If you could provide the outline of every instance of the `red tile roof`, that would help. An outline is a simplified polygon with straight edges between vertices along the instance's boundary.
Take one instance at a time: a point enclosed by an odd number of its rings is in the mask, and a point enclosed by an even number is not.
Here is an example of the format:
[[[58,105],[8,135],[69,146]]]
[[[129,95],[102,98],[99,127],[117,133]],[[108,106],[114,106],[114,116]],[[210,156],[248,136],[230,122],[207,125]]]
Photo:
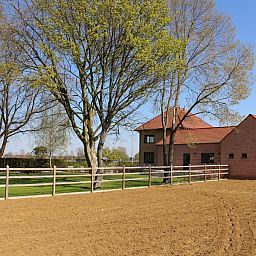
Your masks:
[[[207,143],[218,143],[228,134],[235,128],[235,126],[231,126],[229,127],[214,127],[208,128],[194,129],[190,129],[178,130],[176,134],[175,140],[175,144],[197,144],[202,143],[200,144]],[[156,143],[158,145],[162,145],[163,143],[162,139],[160,141]],[[171,136],[167,136],[167,142],[169,141],[170,137]]]
[[[252,115],[252,113],[251,116],[253,116],[256,120],[256,115]]]
[[[182,128],[190,129],[201,128],[209,128],[213,127],[195,115],[193,114],[189,114],[187,118],[182,122]],[[161,115],[159,115],[157,116],[135,129],[135,131],[149,130],[153,129],[162,129]],[[185,109],[178,108],[178,120],[181,120],[187,112]],[[171,129],[173,111],[171,109],[170,114],[169,122],[167,127]]]

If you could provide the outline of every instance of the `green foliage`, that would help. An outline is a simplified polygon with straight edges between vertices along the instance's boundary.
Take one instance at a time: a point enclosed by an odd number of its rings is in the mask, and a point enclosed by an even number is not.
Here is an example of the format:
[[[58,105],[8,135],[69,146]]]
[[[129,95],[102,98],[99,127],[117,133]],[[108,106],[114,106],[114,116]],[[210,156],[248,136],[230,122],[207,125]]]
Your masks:
[[[109,162],[115,161],[122,162],[127,161],[129,160],[129,156],[128,156],[125,148],[123,147],[118,147],[116,148],[111,149],[109,148],[105,148],[103,151],[103,157]]]
[[[159,60],[169,56],[173,57],[180,53],[183,46],[182,41],[175,38],[168,33],[166,26],[170,20],[168,16],[168,11],[166,1],[161,0],[155,1],[138,1],[132,2],[128,0],[113,1],[111,0],[104,1],[100,0],[91,1],[77,0],[55,0],[51,1],[41,0],[36,0],[35,2],[39,10],[45,14],[43,21],[35,21],[38,28],[43,31],[48,40],[55,46],[53,51],[48,45],[42,42],[40,46],[45,55],[51,57],[57,62],[62,58],[57,54],[56,50],[68,53],[73,58],[74,62],[78,64],[82,62],[85,56],[81,45],[92,50],[105,50],[106,47],[113,47],[105,44],[109,42],[113,43],[113,33],[117,31],[122,33],[119,41],[114,43],[119,47],[117,54],[132,50],[132,55],[143,65],[147,64],[152,72],[159,68],[159,64],[161,64],[161,68],[166,69],[166,65],[170,66],[170,61],[160,63]],[[42,78],[47,79],[55,77],[56,71],[52,65],[42,69]]]
[[[33,151],[32,151],[35,156],[40,158],[41,157],[49,156],[48,155],[49,149],[48,151],[47,147],[43,146],[38,146],[34,148]]]
[[[44,18],[34,20],[37,33],[44,35],[44,39],[38,45],[38,50],[51,60],[47,63],[37,65],[38,76],[33,78],[35,86],[46,85],[50,90],[59,89],[60,76],[57,66],[64,61],[69,60],[82,72],[81,67],[87,68],[97,72],[109,72],[109,69],[102,70],[97,67],[99,60],[101,66],[107,64],[108,68],[111,68],[111,63],[116,57],[123,61],[123,58],[134,59],[131,63],[136,70],[141,69],[148,74],[153,74],[158,77],[162,77],[171,70],[179,68],[183,65],[184,60],[179,58],[180,54],[183,50],[186,44],[185,40],[183,41],[171,35],[167,29],[168,22],[170,22],[166,1],[162,0],[154,1],[138,1],[132,2],[128,0],[113,1],[111,0],[106,1],[98,0],[91,1],[79,0],[35,0],[34,5],[37,12],[43,13]],[[126,73],[126,67],[121,64],[122,72]],[[86,67],[87,62],[90,67]]]
[[[137,161],[139,161],[139,153],[136,153],[134,156],[134,160]]]
[[[48,168],[49,166],[49,160],[45,158],[0,158],[0,168],[4,168],[8,165],[12,168]],[[66,161],[64,160],[66,159],[52,159],[53,165],[55,165],[58,167],[66,167],[70,165],[70,163]],[[32,171],[27,171],[30,172]]]

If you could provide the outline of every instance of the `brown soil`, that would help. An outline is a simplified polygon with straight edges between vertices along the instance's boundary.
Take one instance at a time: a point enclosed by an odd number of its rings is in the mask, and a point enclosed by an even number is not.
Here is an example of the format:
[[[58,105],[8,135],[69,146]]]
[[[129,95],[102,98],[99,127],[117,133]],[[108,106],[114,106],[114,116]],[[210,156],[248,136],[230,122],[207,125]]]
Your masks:
[[[256,181],[222,181],[220,182],[209,182],[205,184],[198,184],[112,192],[44,198],[24,199],[4,201],[0,201],[0,255],[6,256],[13,255],[18,256],[43,255],[168,255],[186,256],[193,255],[222,256],[227,255],[256,256]]]

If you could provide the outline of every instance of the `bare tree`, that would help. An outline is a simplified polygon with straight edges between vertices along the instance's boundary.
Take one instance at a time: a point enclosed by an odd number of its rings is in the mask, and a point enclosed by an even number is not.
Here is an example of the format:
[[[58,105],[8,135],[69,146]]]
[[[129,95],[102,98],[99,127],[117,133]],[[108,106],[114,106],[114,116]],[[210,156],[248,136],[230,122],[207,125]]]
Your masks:
[[[214,118],[223,123],[237,120],[239,115],[231,108],[249,95],[251,73],[254,63],[253,52],[251,47],[245,45],[235,39],[235,30],[232,24],[231,18],[220,13],[216,10],[214,0],[168,0],[170,17],[173,17],[169,25],[169,30],[172,36],[180,39],[185,42],[184,48],[179,56],[180,62],[180,66],[163,79],[161,91],[161,108],[163,128],[163,139],[165,142],[163,146],[163,151],[166,152],[167,144],[169,144],[168,153],[164,153],[164,163],[172,164],[175,135],[185,119],[190,116],[192,111],[198,114],[209,114]],[[186,106],[187,112],[182,118],[177,119],[179,104]],[[169,128],[170,134],[170,141],[166,141],[167,128]],[[170,115],[172,119],[171,125],[169,122]]]
[[[68,146],[69,128],[70,128],[68,119],[61,105],[52,105],[52,107],[42,113],[39,119],[39,129],[33,134],[35,137],[35,142],[37,146],[44,146],[47,150],[47,154],[49,158],[49,166],[52,167],[52,158],[55,153],[64,149]]]
[[[36,116],[47,108],[48,101],[45,92],[41,89],[32,88],[29,83],[28,74],[19,64],[19,60],[23,58],[20,49],[13,44],[13,35],[10,30],[7,29],[4,17],[1,17],[0,40],[0,157],[2,157],[5,151],[9,138],[18,134],[24,133],[35,129],[32,123]]]
[[[27,65],[33,70],[39,84],[45,84],[54,96],[64,107],[74,132],[83,144],[85,157],[89,166],[95,171],[97,166],[102,166],[103,148],[107,134],[129,120],[134,112],[143,104],[150,89],[158,83],[158,78],[155,74],[156,70],[165,66],[164,57],[170,56],[179,51],[179,41],[170,36],[166,30],[168,15],[165,0],[141,1],[107,1],[97,0],[93,1],[71,0],[50,1],[44,0],[24,1],[12,0],[13,16],[16,16],[19,26],[15,25],[13,29],[17,34],[18,42],[22,42],[23,48],[31,62]]]

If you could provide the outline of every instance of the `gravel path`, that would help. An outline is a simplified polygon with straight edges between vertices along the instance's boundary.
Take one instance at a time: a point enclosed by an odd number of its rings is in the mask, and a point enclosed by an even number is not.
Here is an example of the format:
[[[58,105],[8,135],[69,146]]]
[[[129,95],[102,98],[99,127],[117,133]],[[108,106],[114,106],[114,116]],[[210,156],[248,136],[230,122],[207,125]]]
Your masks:
[[[256,181],[222,181],[196,184],[112,192],[44,198],[24,199],[4,201],[0,201],[0,255],[6,256],[13,255],[17,256],[44,255],[50,256],[55,255],[141,255],[167,255],[188,256],[192,255],[223,256],[249,256],[256,255]]]

